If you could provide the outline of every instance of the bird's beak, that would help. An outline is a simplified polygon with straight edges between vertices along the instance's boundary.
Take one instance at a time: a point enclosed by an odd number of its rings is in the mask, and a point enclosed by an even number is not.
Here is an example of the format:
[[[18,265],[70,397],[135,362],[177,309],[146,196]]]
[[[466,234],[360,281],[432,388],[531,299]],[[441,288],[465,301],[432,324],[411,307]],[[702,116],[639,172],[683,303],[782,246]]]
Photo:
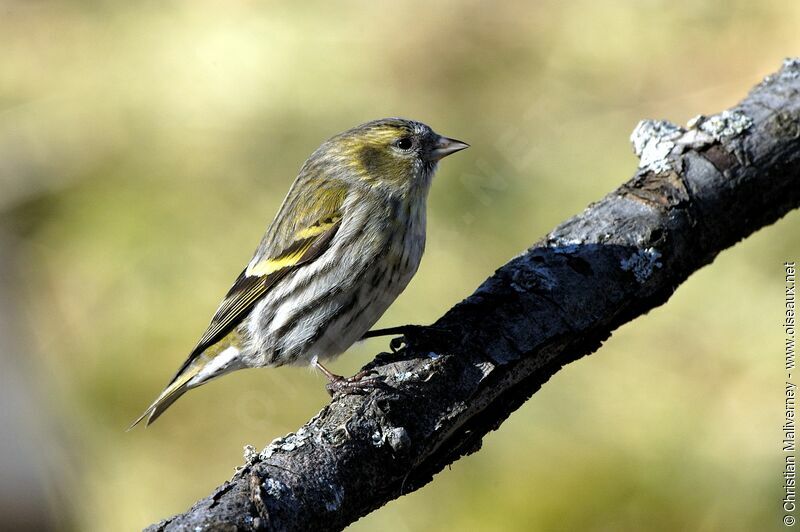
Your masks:
[[[433,161],[437,161],[449,155],[465,149],[469,147],[469,144],[455,139],[440,136],[436,143],[434,148],[431,152],[431,158]]]

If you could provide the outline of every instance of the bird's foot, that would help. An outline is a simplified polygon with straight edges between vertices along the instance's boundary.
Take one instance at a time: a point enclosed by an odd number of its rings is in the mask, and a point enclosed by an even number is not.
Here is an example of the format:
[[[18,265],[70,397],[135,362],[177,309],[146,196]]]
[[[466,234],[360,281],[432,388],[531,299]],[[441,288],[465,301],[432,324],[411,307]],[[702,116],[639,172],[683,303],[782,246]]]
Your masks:
[[[369,331],[363,335],[361,340],[374,337],[392,335],[399,335],[390,341],[390,348],[393,353],[397,353],[404,345],[414,347],[418,349],[432,348],[433,349],[445,343],[450,335],[450,331],[432,326],[414,325],[406,325],[389,328]]]
[[[365,394],[376,389],[388,387],[382,376],[374,375],[375,369],[369,369],[363,370],[350,377],[345,377],[335,374],[327,369],[318,360],[314,360],[314,366],[322,372],[329,381],[326,385],[326,389],[331,397],[354,394],[357,395]]]
[[[354,394],[359,395],[365,394],[373,390],[387,388],[388,386],[385,382],[382,376],[372,375],[375,370],[364,370],[351,377],[347,377],[337,376],[326,384],[326,389],[331,397]]]

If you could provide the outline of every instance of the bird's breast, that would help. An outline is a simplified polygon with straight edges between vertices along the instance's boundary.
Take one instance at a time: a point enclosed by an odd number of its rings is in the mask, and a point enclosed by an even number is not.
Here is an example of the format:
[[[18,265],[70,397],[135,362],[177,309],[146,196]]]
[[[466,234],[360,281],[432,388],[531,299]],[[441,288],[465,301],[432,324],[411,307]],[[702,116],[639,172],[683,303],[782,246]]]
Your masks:
[[[398,203],[379,210],[364,208],[353,210],[334,239],[330,248],[311,264],[299,268],[278,283],[255,308],[250,326],[254,350],[251,365],[277,365],[306,362],[315,356],[323,360],[340,354],[361,337],[380,317],[406,287],[418,268],[425,245],[425,205],[424,200]]]
[[[426,213],[424,198],[417,201],[412,201],[406,204],[401,212],[397,217],[396,223],[397,230],[391,235],[390,254],[392,260],[396,263],[395,274],[393,281],[401,284],[400,291],[402,291],[418,269],[425,246],[426,236]]]

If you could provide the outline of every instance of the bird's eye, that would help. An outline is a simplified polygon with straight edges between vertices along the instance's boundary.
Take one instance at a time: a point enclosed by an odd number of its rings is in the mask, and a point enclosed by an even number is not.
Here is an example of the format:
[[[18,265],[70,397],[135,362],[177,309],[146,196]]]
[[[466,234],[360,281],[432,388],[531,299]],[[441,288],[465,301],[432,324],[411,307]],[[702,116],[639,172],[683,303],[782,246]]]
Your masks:
[[[400,149],[405,151],[410,149],[413,145],[413,140],[407,137],[403,137],[396,142],[396,146]]]

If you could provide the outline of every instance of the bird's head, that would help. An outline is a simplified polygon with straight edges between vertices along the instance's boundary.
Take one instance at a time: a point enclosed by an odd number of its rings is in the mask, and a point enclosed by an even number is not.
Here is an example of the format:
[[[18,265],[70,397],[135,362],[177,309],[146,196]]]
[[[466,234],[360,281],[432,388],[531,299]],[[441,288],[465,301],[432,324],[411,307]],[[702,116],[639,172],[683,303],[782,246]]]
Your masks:
[[[386,118],[368,122],[339,134],[325,142],[308,161],[323,161],[328,168],[339,168],[346,173],[344,177],[372,185],[383,185],[400,190],[407,190],[411,187],[427,186],[439,160],[446,156],[469,147],[466,143],[439,135],[424,123],[398,118]]]

